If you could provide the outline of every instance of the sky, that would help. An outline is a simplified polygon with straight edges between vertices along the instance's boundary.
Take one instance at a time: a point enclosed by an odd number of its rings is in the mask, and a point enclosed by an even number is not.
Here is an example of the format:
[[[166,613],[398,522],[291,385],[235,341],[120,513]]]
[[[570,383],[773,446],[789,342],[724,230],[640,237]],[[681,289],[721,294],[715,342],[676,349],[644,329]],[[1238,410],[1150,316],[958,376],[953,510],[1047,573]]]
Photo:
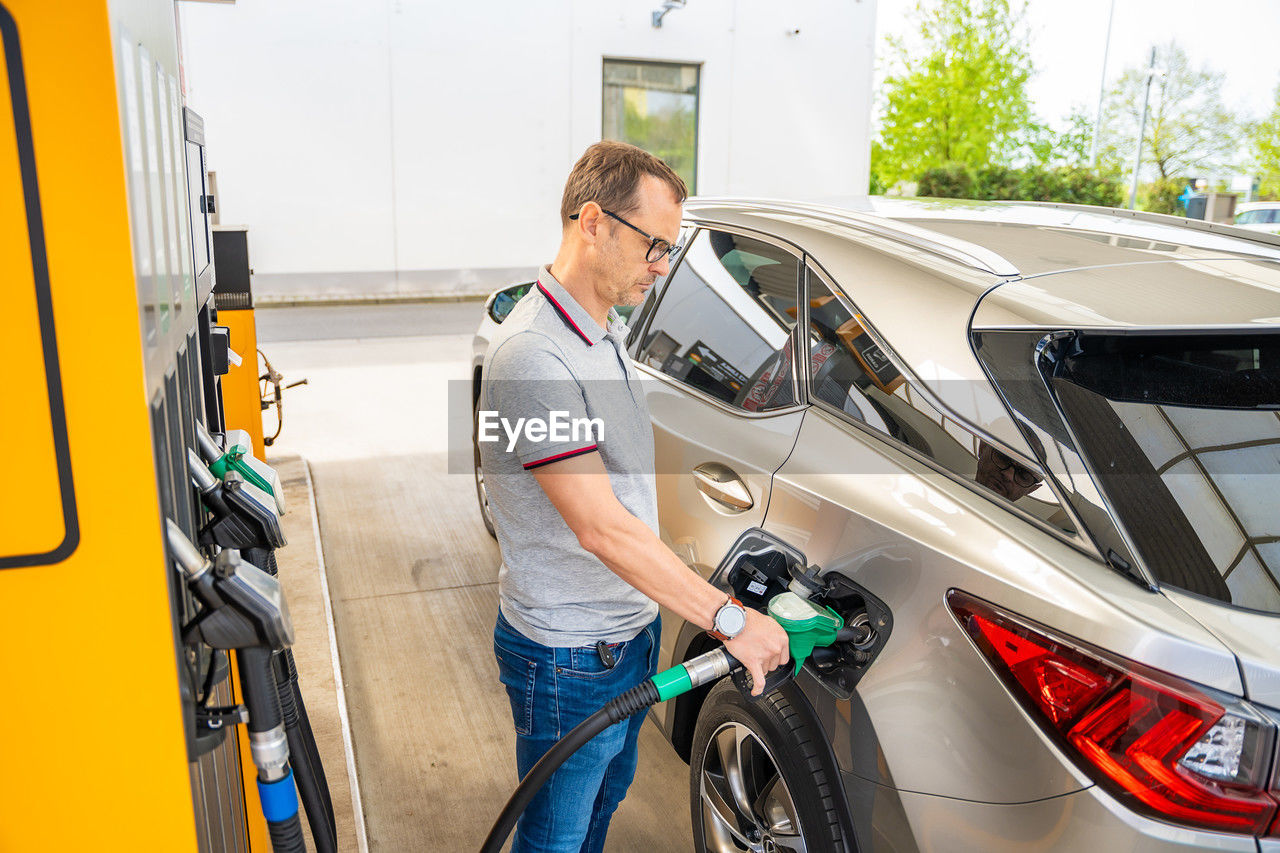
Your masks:
[[[1280,78],[1280,0],[1116,0],[1105,74],[1109,85],[1127,68],[1145,67],[1152,46],[1176,39],[1189,56],[1194,68],[1206,65],[1225,74],[1224,95],[1228,106],[1258,120],[1274,106],[1274,93]],[[1031,55],[1036,73],[1028,87],[1034,110],[1042,119],[1056,125],[1077,105],[1092,117],[1097,110],[1111,0],[1026,0]],[[913,28],[909,17],[917,0],[878,0],[878,42],[877,85],[884,75],[884,35],[891,34],[910,38]]]

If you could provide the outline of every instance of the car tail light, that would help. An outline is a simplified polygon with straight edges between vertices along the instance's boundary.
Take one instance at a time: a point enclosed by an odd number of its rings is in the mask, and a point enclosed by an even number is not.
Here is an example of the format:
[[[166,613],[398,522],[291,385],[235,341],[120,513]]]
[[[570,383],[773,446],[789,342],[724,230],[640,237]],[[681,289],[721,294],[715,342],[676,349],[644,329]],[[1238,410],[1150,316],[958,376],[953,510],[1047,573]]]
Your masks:
[[[1211,693],[1188,682],[1069,639],[953,589],[947,603],[967,633],[1017,699],[1080,767],[1130,808],[1178,824],[1247,835],[1280,835],[1280,786],[1269,779],[1275,742],[1275,724],[1246,703]]]

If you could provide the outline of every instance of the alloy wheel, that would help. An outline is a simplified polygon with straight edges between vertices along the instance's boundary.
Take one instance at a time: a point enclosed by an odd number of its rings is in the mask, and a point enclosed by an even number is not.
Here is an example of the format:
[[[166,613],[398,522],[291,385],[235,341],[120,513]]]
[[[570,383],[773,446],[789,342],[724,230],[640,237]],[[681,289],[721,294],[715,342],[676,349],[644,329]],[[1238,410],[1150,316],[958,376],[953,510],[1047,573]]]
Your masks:
[[[494,535],[495,529],[492,511],[490,504],[484,475],[477,451],[474,466],[474,472],[478,502],[484,524],[489,533]]]
[[[803,853],[807,850],[791,792],[781,774],[771,751],[750,728],[735,722],[727,722],[715,731],[703,756],[700,774],[700,795],[705,850],[715,853]]]

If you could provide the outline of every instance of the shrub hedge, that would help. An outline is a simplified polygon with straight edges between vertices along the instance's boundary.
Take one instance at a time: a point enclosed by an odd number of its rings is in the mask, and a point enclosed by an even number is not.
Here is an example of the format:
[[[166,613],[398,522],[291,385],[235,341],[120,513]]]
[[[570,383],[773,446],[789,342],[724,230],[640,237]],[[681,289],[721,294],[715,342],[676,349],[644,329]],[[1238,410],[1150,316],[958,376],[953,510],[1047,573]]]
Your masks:
[[[1019,169],[1000,166],[989,166],[973,169],[961,164],[951,164],[925,171],[918,180],[917,196],[995,200],[1045,201],[1117,207],[1123,203],[1123,192],[1118,179],[1075,167],[1047,168],[1034,167]]]
[[[1140,196],[1143,209],[1151,212],[1171,214],[1181,216],[1186,214],[1181,197],[1187,186],[1187,180],[1182,178],[1171,178],[1157,180],[1143,188],[1145,192]]]

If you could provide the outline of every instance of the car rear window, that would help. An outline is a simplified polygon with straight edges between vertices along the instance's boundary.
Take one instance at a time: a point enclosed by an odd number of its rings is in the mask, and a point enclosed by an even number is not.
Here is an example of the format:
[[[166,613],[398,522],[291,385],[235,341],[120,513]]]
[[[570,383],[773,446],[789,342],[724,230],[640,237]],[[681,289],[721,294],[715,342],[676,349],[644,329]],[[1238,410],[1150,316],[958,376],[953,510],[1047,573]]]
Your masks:
[[[1039,332],[1035,358],[1041,378],[1067,430],[1057,430],[1081,456],[1093,481],[1156,581],[1243,607],[1280,614],[1280,334],[1132,334],[1060,332],[1048,338]],[[1005,398],[1031,399],[1024,387]]]

